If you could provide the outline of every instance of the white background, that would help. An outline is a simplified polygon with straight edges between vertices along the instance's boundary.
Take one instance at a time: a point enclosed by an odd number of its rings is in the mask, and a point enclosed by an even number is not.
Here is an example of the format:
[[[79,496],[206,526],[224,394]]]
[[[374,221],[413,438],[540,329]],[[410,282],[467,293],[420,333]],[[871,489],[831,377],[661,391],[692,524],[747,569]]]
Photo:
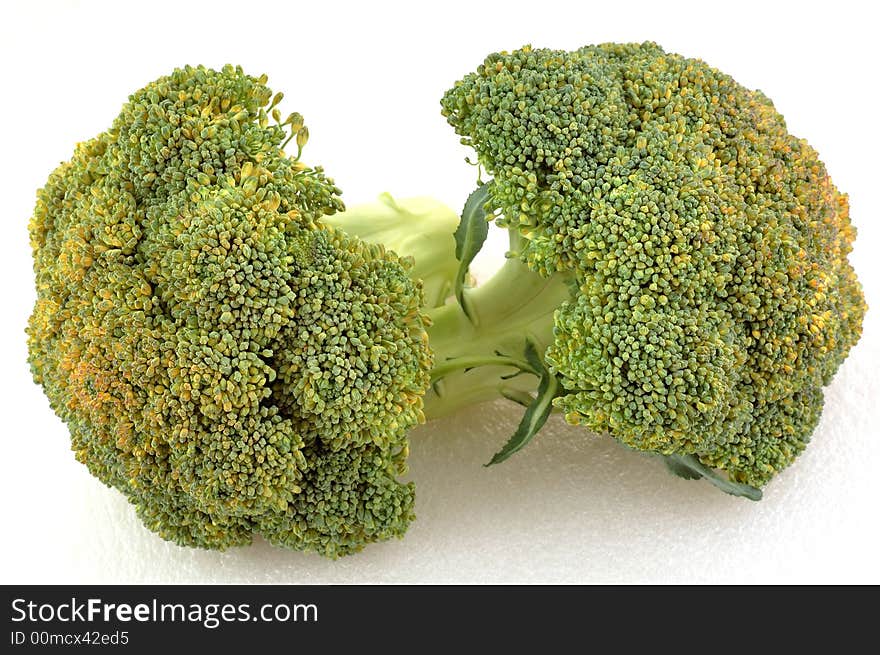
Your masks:
[[[4,2],[0,11],[2,220],[0,251],[4,297],[2,352],[3,445],[0,457],[3,517],[0,582],[476,582],[880,582],[877,479],[880,468],[877,409],[880,393],[880,281],[878,277],[878,157],[876,22],[856,3],[724,3],[506,2],[495,3],[259,2]],[[27,227],[36,189],[77,142],[107,129],[129,92],[183,64],[240,64],[252,74],[268,73],[271,87],[287,94],[282,110],[302,112],[312,132],[306,159],[326,165],[353,205],[387,190],[397,195],[433,194],[458,209],[473,185],[474,174],[455,135],[438,112],[441,93],[492,51],[524,45],[570,49],[594,42],[655,40],[672,52],[699,57],[773,98],[794,134],[807,137],[826,163],[838,187],[848,192],[859,236],[852,258],[871,304],[862,340],[826,393],[826,410],[806,455],[769,485],[760,504],[727,497],[704,484],[673,479],[659,463],[554,419],[534,443],[500,467],[482,468],[519,420],[515,407],[500,401],[421,428],[412,434],[411,477],[418,482],[417,519],[404,540],[380,544],[338,562],[273,548],[259,540],[251,547],[220,553],[184,549],[164,542],[140,526],[122,495],[97,483],[73,458],[65,430],[27,370],[24,328],[34,297]],[[483,277],[498,261],[500,245],[477,266]]]

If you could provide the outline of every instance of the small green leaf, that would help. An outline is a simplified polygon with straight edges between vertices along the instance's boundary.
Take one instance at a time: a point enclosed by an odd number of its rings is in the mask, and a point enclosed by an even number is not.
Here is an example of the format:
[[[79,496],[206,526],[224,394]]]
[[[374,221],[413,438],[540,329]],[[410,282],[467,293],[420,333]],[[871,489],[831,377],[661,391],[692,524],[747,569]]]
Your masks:
[[[465,204],[458,227],[454,234],[456,246],[455,255],[459,262],[459,267],[456,275],[454,291],[458,302],[465,314],[473,323],[475,318],[471,315],[464,298],[464,283],[471,263],[484,244],[488,234],[488,223],[484,206],[489,198],[488,183],[481,186],[470,194]]]
[[[533,341],[529,339],[526,344],[525,355],[526,360],[535,372],[541,373],[542,377],[545,374],[549,374],[543,362]]]
[[[664,456],[664,460],[669,470],[674,474],[685,479],[697,479],[704,478],[720,490],[733,496],[742,497],[755,501],[762,500],[762,491],[756,487],[732,481],[716,472],[716,471],[700,462],[694,455],[682,455],[674,454]]]
[[[523,448],[538,433],[545,423],[553,408],[552,402],[559,392],[560,386],[557,380],[542,363],[533,342],[528,340],[525,353],[527,361],[540,371],[540,380],[536,396],[529,405],[515,433],[500,451],[494,455],[492,459],[486,466],[500,463]]]
[[[683,479],[690,480],[697,480],[702,478],[703,476],[692,468],[681,461],[678,456],[674,455],[669,456],[664,456],[663,460],[671,473]]]

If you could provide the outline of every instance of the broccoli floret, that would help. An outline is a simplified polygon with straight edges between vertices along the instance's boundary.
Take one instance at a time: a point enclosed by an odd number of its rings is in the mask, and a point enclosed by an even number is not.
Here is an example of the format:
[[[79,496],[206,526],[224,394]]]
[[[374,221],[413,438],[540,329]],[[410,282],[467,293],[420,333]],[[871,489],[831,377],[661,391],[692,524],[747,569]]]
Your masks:
[[[865,306],[860,286],[847,259],[855,233],[849,219],[847,199],[832,183],[816,152],[803,140],[790,135],[770,100],[701,61],[667,53],[654,43],[636,45],[604,44],[571,52],[525,49],[491,55],[443,96],[443,113],[491,176],[488,207],[497,214],[496,223],[521,234],[519,257],[541,276],[571,275],[577,287],[571,299],[559,305],[545,362],[563,389],[554,401],[569,422],[603,432],[640,451],[691,456],[704,466],[725,471],[731,481],[761,487],[802,452],[818,421],[826,386],[860,335]]]
[[[500,461],[521,448],[540,429],[552,406],[562,411],[567,421],[611,436],[631,448],[664,456],[671,470],[686,477],[704,477],[731,493],[758,499],[761,487],[802,452],[819,420],[825,387],[859,338],[866,303],[847,257],[856,234],[849,220],[847,197],[836,190],[814,149],[790,133],[768,98],[702,62],[667,53],[654,43],[590,46],[573,52],[524,49],[490,55],[479,68],[456,83],[442,98],[442,112],[491,178],[469,200],[511,234],[510,258],[497,275],[478,288],[459,290],[460,301],[429,310],[429,336],[436,360],[424,409],[430,418],[500,394],[529,407],[516,434],[493,461]],[[385,245],[418,261],[425,253],[391,234]],[[465,209],[462,228],[479,242],[486,228]],[[345,230],[345,213],[333,221]]]
[[[231,66],[220,71],[187,67],[158,80],[132,95],[109,130],[78,146],[72,160],[59,166],[41,190],[30,226],[38,297],[28,328],[30,365],[56,412],[68,425],[76,457],[101,481],[125,493],[148,528],[182,545],[222,548],[249,543],[254,532],[285,546],[337,557],[374,541],[402,535],[413,516],[413,485],[404,481],[407,429],[423,421],[422,398],[433,359],[426,340],[422,289],[406,272],[411,262],[320,223],[319,218],[343,209],[338,189],[319,167],[309,168],[300,159],[307,132],[298,113],[282,122],[265,77],[256,79]],[[295,138],[298,154],[288,157],[282,147]]]

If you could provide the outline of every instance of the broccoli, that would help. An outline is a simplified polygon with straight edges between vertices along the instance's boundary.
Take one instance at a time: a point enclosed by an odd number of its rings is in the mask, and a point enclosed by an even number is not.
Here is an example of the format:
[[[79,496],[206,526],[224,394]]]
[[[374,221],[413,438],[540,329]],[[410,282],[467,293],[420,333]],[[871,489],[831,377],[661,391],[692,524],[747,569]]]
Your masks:
[[[526,407],[520,426],[491,462],[502,461],[526,445],[552,413],[664,460],[672,472],[687,478],[705,478],[725,491],[750,498],[803,450],[819,419],[826,386],[859,337],[866,304],[847,256],[855,237],[845,196],[836,190],[812,147],[791,136],[769,100],[700,61],[666,53],[655,44],[590,46],[573,52],[525,49],[493,55],[443,95],[442,112],[491,178],[470,195],[461,216],[432,198],[392,199],[345,210],[333,180],[301,159],[309,134],[297,112],[281,120],[279,95],[238,68],[182,68],[134,93],[109,130],[80,145],[40,189],[30,228],[38,297],[28,327],[30,366],[57,414],[68,424],[75,456],[100,480],[126,494],[147,527],[178,544],[220,549],[248,543],[256,533],[275,544],[335,557],[404,533],[413,516],[414,486],[404,481],[410,429],[425,420],[492,398],[504,397]],[[510,256],[494,277],[474,288],[467,270],[493,223],[509,232]]]
[[[28,327],[30,365],[57,414],[68,424],[76,457],[96,477],[127,495],[146,527],[179,544],[216,549],[248,543],[257,532],[274,544],[338,557],[373,541],[401,535],[413,516],[413,485],[399,481],[407,460],[406,430],[424,420],[421,399],[433,358],[426,339],[422,289],[407,273],[408,263],[390,252],[320,224],[320,217],[343,208],[338,189],[319,167],[307,167],[300,158],[309,133],[296,112],[283,121],[267,83],[228,66],[219,71],[187,67],[158,80],[132,95],[109,130],[78,146],[71,160],[58,166],[41,189],[30,225],[38,297]],[[292,139],[297,155],[288,157],[283,149]]]
[[[791,135],[769,99],[700,61],[667,53],[654,43],[590,46],[571,52],[530,48],[493,54],[443,95],[441,111],[492,179],[471,195],[457,235],[464,266],[486,236],[484,213],[511,234],[509,260],[493,278],[471,290],[456,279],[458,301],[428,310],[428,332],[435,359],[425,410],[429,417],[500,395],[528,407],[517,432],[492,461],[501,461],[527,444],[555,407],[570,423],[608,434],[630,448],[662,456],[672,472],[686,478],[705,478],[726,492],[758,500],[761,487],[802,452],[819,420],[825,387],[860,336],[866,305],[848,257],[855,234],[849,219],[847,198],[834,187],[814,149]],[[329,222],[371,239],[357,228],[365,221],[360,210],[353,230],[342,213]],[[391,239],[385,245],[418,261],[423,253]]]

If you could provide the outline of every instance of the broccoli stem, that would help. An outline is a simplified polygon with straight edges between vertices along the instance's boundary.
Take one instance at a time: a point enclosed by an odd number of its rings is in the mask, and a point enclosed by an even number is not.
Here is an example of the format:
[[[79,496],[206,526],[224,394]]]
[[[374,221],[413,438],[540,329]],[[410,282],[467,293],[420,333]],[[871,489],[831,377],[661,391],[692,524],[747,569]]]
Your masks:
[[[455,256],[455,245],[453,234],[458,225],[459,217],[454,211],[434,199],[425,197],[396,200],[388,194],[382,194],[377,202],[359,205],[340,213],[323,218],[322,222],[369,243],[379,244],[401,256],[412,258],[409,277],[422,281],[426,308],[438,307],[444,303],[452,291],[458,266]]]
[[[535,273],[518,259],[510,258],[490,279],[475,288],[466,290],[464,296],[469,315],[453,300],[440,307],[428,311],[433,323],[428,329],[429,338],[435,357],[431,388],[425,398],[425,413],[429,419],[445,415],[468,405],[502,397],[528,404],[525,395],[537,389],[539,371],[535,371],[523,355],[529,341],[542,353],[552,341],[555,309],[570,296],[569,286],[563,276],[557,275],[546,278]]]
[[[377,203],[359,206],[325,219],[326,223],[371,243],[379,243],[403,257],[412,257],[415,263],[408,273],[415,279],[421,279],[426,297],[426,312],[432,321],[427,333],[435,357],[431,387],[424,398],[426,418],[431,419],[451,413],[463,407],[502,397],[527,405],[538,385],[538,374],[523,355],[530,340],[540,353],[551,343],[553,336],[554,312],[559,305],[570,297],[569,284],[563,275],[546,278],[532,271],[516,257],[510,257],[491,278],[478,286],[463,291],[468,313],[450,296],[458,267],[453,236],[460,217],[439,202],[424,198],[396,201],[386,195]],[[519,234],[510,232],[511,253],[519,249]]]

